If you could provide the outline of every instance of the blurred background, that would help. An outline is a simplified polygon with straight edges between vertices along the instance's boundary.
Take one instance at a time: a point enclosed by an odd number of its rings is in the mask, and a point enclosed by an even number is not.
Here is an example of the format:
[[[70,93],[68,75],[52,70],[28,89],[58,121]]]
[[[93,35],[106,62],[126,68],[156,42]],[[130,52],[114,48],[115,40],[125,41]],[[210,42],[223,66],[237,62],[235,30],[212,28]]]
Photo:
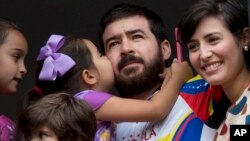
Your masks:
[[[34,86],[35,60],[40,48],[45,44],[48,38],[52,33],[63,34],[76,34],[81,35],[93,41],[97,46],[99,45],[98,38],[99,21],[101,17],[108,9],[117,4],[124,3],[130,3],[146,7],[154,11],[162,17],[167,27],[172,48],[172,60],[176,55],[174,33],[175,26],[177,26],[180,19],[184,12],[195,0],[0,0],[0,17],[6,17],[18,23],[25,32],[29,45],[29,53],[26,59],[26,67],[28,72],[19,88],[17,93],[13,95],[0,95],[0,112],[9,116],[16,120],[16,113],[20,102],[20,98]],[[188,60],[186,50],[183,51],[184,59]]]

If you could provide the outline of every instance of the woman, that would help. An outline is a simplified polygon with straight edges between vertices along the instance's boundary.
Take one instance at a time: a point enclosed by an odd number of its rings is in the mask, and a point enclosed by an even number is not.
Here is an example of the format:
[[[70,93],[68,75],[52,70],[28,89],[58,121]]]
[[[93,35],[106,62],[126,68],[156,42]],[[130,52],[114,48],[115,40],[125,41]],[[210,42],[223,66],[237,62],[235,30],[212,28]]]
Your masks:
[[[250,111],[247,107],[250,103],[250,84],[250,74],[249,67],[250,69],[249,58],[250,55],[249,38],[248,17],[246,8],[238,1],[232,0],[202,0],[204,1],[199,1],[190,7],[186,14],[180,23],[179,28],[179,35],[182,45],[188,48],[189,52],[189,58],[191,63],[194,68],[206,81],[212,85],[221,85],[226,95],[231,102],[231,106],[228,110],[225,118],[219,128],[215,137],[216,140],[228,140],[230,134],[229,129],[231,124],[250,124]]]

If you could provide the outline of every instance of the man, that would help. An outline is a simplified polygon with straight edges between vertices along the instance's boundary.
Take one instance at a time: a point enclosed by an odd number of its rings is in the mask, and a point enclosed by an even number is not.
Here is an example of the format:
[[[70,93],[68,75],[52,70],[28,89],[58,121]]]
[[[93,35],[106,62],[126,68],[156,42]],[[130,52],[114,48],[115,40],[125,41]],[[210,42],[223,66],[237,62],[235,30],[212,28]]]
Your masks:
[[[165,68],[165,64],[170,57],[171,53],[170,44],[168,40],[164,24],[161,18],[151,10],[138,6],[127,4],[122,4],[114,7],[107,12],[103,17],[101,21],[101,28],[100,33],[101,45],[104,49],[105,53],[112,63],[116,79],[116,87],[121,97],[137,99],[150,99],[157,91],[161,86],[162,80],[159,76]],[[116,136],[116,140],[121,141],[141,141],[145,140],[149,141],[164,140],[191,140],[193,141],[202,139],[203,121],[199,119],[190,107],[180,95],[175,103],[172,110],[164,120],[152,122],[141,122],[137,123],[129,122],[122,122],[117,125]],[[204,84],[205,82],[201,80],[200,84]],[[194,107],[194,104],[189,104],[193,107]],[[196,88],[197,91],[201,89]],[[211,132],[212,135],[215,132]]]

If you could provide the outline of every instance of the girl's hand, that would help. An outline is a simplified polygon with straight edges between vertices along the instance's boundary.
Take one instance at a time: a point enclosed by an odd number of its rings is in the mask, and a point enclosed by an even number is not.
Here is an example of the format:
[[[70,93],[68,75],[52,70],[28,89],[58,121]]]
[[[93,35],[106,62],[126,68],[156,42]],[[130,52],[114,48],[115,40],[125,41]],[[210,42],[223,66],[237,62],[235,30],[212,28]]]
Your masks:
[[[188,80],[193,77],[194,74],[193,73],[192,69],[189,65],[187,61],[184,61],[180,63],[178,63],[177,59],[174,59],[172,64],[170,68],[171,74],[171,80],[172,78],[177,79],[178,82],[184,83]]]
[[[171,70],[169,68],[165,68],[162,74],[159,74],[159,77],[165,80],[163,82],[161,88],[165,86],[171,77]]]

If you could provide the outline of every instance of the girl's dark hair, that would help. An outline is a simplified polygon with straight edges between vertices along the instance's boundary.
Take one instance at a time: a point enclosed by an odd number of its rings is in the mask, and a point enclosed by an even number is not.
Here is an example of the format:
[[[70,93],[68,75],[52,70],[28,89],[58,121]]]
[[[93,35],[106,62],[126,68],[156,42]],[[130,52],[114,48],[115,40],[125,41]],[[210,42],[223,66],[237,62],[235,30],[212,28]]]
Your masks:
[[[1,45],[5,42],[6,38],[8,35],[9,31],[14,30],[16,30],[23,34],[25,37],[24,33],[18,25],[10,20],[6,18],[1,18],[0,16],[0,45]]]
[[[179,27],[179,33],[178,33],[182,46],[185,47],[194,33],[197,27],[202,20],[207,17],[212,16],[216,17],[222,21],[233,35],[234,35],[235,39],[239,40],[243,39],[243,29],[247,27],[248,27],[248,15],[247,8],[240,1],[241,0],[199,0],[199,1],[192,5],[185,14],[180,22]],[[250,51],[244,51],[244,56],[247,67],[250,68]]]
[[[92,56],[89,50],[86,46],[81,38],[71,36],[66,38],[64,45],[56,52],[58,53],[62,53],[69,56],[71,58],[75,61],[76,65],[67,72],[67,73],[62,76],[58,76],[56,80],[52,81],[47,81],[37,80],[36,82],[36,86],[37,86],[42,90],[43,94],[52,93],[62,91],[72,94],[76,94],[77,92],[81,91],[80,87],[80,83],[81,73],[84,69],[88,69],[95,66],[94,65],[92,60]],[[40,72],[44,62],[43,61],[38,62],[37,77],[36,77],[37,79]]]
[[[43,97],[27,107],[27,108],[23,110],[18,119],[18,127],[21,131],[24,137],[28,138],[34,133],[39,132],[40,128],[44,126],[48,126],[51,130],[55,132],[56,135],[60,141],[93,141],[95,136],[96,128],[96,120],[94,112],[86,102],[79,100],[75,98],[71,95],[64,93],[53,93],[55,94],[50,94]]]
[[[69,56],[71,58],[76,62],[75,66],[70,69],[67,73],[62,76],[57,76],[56,80],[52,81],[39,80],[38,77],[42,68],[44,61],[45,60],[38,61],[37,64],[36,77],[35,88],[26,94],[24,96],[22,100],[22,107],[19,109],[22,109],[39,99],[43,96],[49,94],[59,92],[65,92],[73,95],[81,91],[80,84],[81,73],[84,69],[88,69],[94,67],[94,64],[92,60],[92,56],[90,51],[83,41],[80,37],[68,36],[65,38],[65,42],[63,45],[57,52],[58,53],[62,53]]]

